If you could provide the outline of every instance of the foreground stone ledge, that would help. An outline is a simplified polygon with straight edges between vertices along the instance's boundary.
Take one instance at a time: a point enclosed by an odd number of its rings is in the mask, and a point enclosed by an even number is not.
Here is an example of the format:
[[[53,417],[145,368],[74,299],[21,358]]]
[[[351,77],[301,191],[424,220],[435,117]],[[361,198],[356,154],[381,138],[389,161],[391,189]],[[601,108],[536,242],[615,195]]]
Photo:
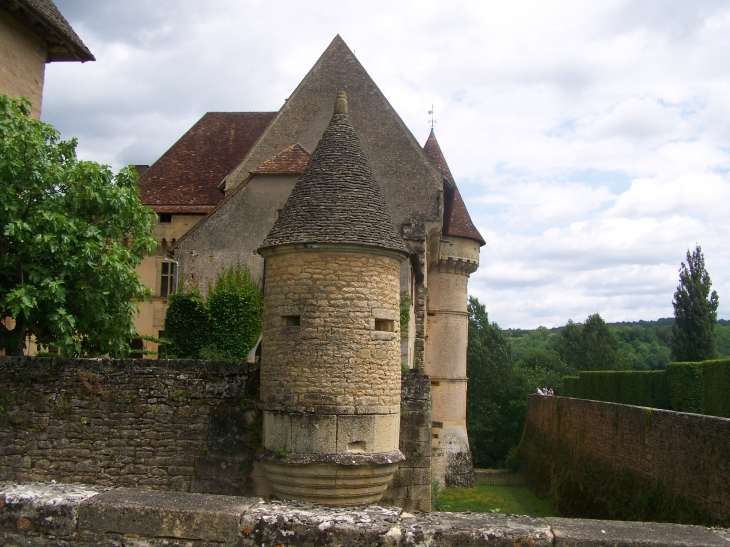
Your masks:
[[[614,547],[646,547],[663,546],[672,547],[717,546],[726,547],[730,546],[730,537],[727,530],[704,528],[706,527],[658,523],[648,523],[579,519],[551,518],[545,519],[550,525],[555,538],[555,547],[581,547],[587,545]]]
[[[0,483],[0,545],[34,547],[189,547],[360,546],[405,547],[428,546],[468,547],[480,545],[538,547],[544,546],[577,547],[600,546],[623,547],[669,547],[730,546],[730,531],[683,525],[551,518],[543,519],[522,516],[475,513],[407,513],[397,508],[371,507],[335,508],[299,502],[264,502],[257,498],[181,493],[122,488],[114,489],[76,484],[20,484]]]

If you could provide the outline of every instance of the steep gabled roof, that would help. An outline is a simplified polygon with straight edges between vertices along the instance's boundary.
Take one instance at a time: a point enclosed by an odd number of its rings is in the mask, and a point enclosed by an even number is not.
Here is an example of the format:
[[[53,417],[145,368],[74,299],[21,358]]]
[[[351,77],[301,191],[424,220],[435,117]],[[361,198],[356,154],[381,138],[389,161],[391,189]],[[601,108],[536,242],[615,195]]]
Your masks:
[[[213,209],[225,196],[217,186],[245,156],[277,113],[271,112],[208,112],[141,176],[138,182],[142,202],[158,212],[181,213],[206,213]]]
[[[274,157],[262,163],[260,167],[253,172],[259,174],[298,175],[302,173],[312,155],[297,143],[286,148]]]
[[[440,221],[438,197],[442,188],[443,176],[427,159],[420,144],[414,137],[353,53],[338,34],[285,102],[278,114],[246,157],[226,179],[226,191],[248,182],[251,176],[264,162],[280,153],[283,149],[297,143],[312,151],[325,130],[332,115],[331,99],[340,91],[346,91],[351,109],[350,120],[359,138],[361,147],[370,161],[374,176],[380,186],[394,222],[398,226],[407,223],[412,225],[414,237],[425,237],[427,223]]]
[[[48,48],[48,57],[47,62],[64,61],[95,61],[95,57],[79,37],[51,0],[0,0],[0,8],[2,8],[19,22],[41,38],[46,41]]]
[[[337,95],[335,110],[330,122],[274,225],[261,245],[261,249],[285,244],[328,243],[366,245],[399,251],[405,254],[409,253],[390,216],[380,188],[373,176],[372,169],[349,120],[346,96],[343,91]]]
[[[434,130],[432,129],[424,147],[424,151],[430,161],[453,186],[453,190],[445,187],[444,219],[443,230],[444,235],[448,235],[476,240],[483,246],[485,241],[474,225],[463,200],[456,185],[447,163],[436,138]]]

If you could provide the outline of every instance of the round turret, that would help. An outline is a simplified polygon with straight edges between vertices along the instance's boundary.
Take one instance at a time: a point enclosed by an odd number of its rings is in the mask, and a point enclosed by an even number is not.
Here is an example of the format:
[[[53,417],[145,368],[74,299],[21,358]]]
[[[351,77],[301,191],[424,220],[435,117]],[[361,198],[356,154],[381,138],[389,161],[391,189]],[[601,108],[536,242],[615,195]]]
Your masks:
[[[378,501],[403,456],[398,448],[400,413],[400,342],[399,327],[400,264],[409,254],[391,219],[379,187],[349,121],[346,96],[340,93],[329,125],[278,218],[258,252],[265,258],[265,289],[260,396],[264,410],[262,465],[277,497],[340,505],[359,505]]]

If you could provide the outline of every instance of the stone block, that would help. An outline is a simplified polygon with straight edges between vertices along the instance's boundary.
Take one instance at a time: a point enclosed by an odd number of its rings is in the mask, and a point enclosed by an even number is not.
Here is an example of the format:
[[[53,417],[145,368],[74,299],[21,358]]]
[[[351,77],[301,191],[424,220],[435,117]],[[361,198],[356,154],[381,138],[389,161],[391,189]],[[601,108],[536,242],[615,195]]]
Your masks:
[[[651,545],[674,547],[702,547],[727,546],[728,542],[710,529],[698,526],[688,526],[673,524],[628,522],[597,520],[551,518],[545,519],[550,526],[555,537],[555,547],[585,546],[628,547]]]
[[[263,444],[265,448],[274,451],[282,447],[288,451],[291,451],[291,420],[289,414],[267,411],[263,411]]]
[[[408,547],[422,545],[437,545],[447,547],[474,547],[488,545],[508,546],[553,547],[553,535],[547,522],[541,519],[530,517],[496,514],[452,513],[427,513],[411,518],[403,518],[401,526],[402,539],[401,546]]]
[[[257,498],[250,498],[182,493],[162,492],[138,489],[117,489],[94,497],[79,507],[79,529],[102,533],[130,534],[144,536],[215,542],[233,542],[238,535],[240,519],[246,511],[261,500]]]
[[[349,416],[337,416],[337,445],[336,450],[338,453],[357,452],[372,452],[377,451],[375,447],[376,440],[375,435],[375,417],[372,415],[349,415]]]
[[[303,454],[318,454],[335,453],[337,446],[337,416],[331,415],[310,415],[306,414],[298,415],[294,414],[290,416],[292,429],[291,438],[291,443],[289,452]]]

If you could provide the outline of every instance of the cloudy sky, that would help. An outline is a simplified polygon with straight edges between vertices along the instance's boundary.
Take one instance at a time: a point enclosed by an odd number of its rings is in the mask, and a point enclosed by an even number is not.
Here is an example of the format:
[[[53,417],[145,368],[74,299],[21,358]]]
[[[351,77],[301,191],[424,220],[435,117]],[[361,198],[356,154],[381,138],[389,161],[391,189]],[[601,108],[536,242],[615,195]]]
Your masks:
[[[94,0],[54,0],[98,60],[87,64],[55,63],[47,67],[42,119],[59,127],[64,137],[78,137],[80,156],[113,165],[151,164],[206,111],[277,110],[337,33],[343,37],[418,140],[425,143],[429,129],[427,110],[435,103],[438,139],[474,220],[488,244],[482,249],[480,270],[471,277],[470,292],[486,304],[491,318],[504,327],[558,326],[599,311],[607,322],[671,317],[678,268],[687,250],[701,244],[712,281],[720,296],[720,318],[730,318],[730,5],[724,0],[477,1],[471,2],[388,1]]]

